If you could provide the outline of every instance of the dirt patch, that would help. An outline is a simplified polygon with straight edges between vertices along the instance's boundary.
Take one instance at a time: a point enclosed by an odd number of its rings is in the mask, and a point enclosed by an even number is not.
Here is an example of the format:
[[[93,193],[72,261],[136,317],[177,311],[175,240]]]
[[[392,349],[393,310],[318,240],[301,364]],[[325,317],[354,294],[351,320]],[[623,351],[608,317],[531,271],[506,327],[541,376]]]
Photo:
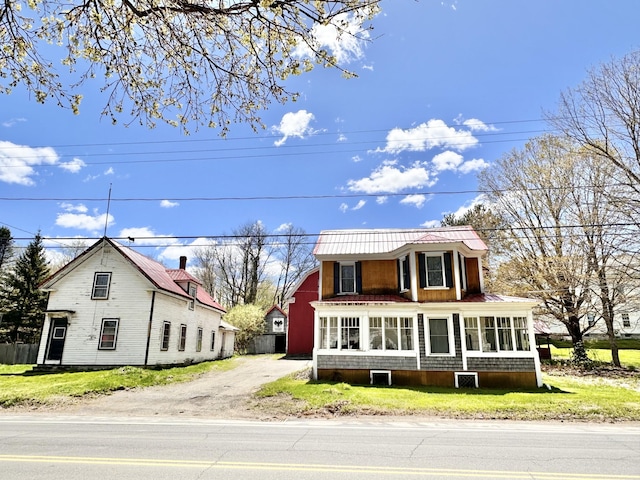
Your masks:
[[[28,411],[32,413],[50,413],[95,416],[157,416],[168,417],[177,416],[223,418],[227,419],[258,418],[272,419],[271,409],[261,409],[258,401],[251,396],[264,384],[295,372],[308,371],[312,361],[287,359],[265,355],[243,357],[238,360],[238,366],[228,371],[213,371],[200,375],[192,381],[161,386],[117,391],[107,395],[88,396],[77,398],[62,398],[43,405],[19,406],[0,410],[9,413],[18,413]]]

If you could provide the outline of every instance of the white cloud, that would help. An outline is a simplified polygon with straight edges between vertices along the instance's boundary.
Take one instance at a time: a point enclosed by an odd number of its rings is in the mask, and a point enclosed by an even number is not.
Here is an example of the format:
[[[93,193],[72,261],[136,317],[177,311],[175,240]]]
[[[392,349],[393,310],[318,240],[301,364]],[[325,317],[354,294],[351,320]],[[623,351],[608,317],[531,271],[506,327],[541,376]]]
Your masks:
[[[439,227],[441,226],[441,222],[438,220],[429,220],[424,222],[420,225],[423,227],[430,228],[434,228]]]
[[[366,203],[366,201],[365,200],[360,200],[352,209],[353,211],[358,210],[362,208],[363,208]]]
[[[469,119],[462,122],[462,124],[468,127],[471,131],[492,132],[500,130],[492,125],[488,125],[478,119]]]
[[[291,112],[287,113],[283,116],[279,125],[271,128],[279,134],[283,135],[283,138],[274,142],[274,145],[279,146],[283,145],[289,137],[294,137],[303,138],[307,135],[315,132],[309,125],[314,118],[314,115],[304,110],[300,110],[297,112]]]
[[[453,213],[455,217],[460,217],[473,208],[479,204],[486,204],[487,202],[485,194],[481,194],[467,202],[460,207]],[[444,212],[444,216],[445,215],[452,212]]]
[[[82,160],[78,158],[75,158],[67,162],[63,162],[59,164],[60,168],[72,173],[78,173],[82,168],[86,166],[86,163]]]
[[[25,122],[28,120],[25,118],[12,118],[10,119],[2,122],[2,126],[8,128],[12,127],[16,124],[21,122]]]
[[[338,143],[342,143],[347,141],[348,140],[347,136],[343,134],[339,134],[337,140]]]
[[[485,169],[491,165],[483,159],[473,159],[463,163],[459,168],[459,171],[464,174]]]
[[[434,156],[432,161],[436,171],[441,171],[450,170],[455,171],[463,162],[463,156],[455,152],[450,151],[446,151]]]
[[[339,210],[343,213],[345,213],[349,208],[347,204],[346,203],[342,203],[339,207]]]
[[[283,223],[275,229],[275,233],[285,232],[287,231],[292,227],[292,223]]]
[[[165,246],[170,243],[176,243],[177,239],[170,235],[162,235],[155,233],[150,227],[131,227],[122,229],[119,234],[119,237],[132,238],[136,245],[155,246]]]
[[[362,161],[364,159],[358,155],[354,155],[351,160],[355,163],[358,163]]]
[[[64,202],[60,204],[60,208],[68,212],[73,212],[84,213],[88,212],[88,208],[83,204],[78,204],[76,205],[69,203]]]
[[[32,177],[37,175],[33,167],[44,165],[56,165],[59,159],[58,155],[53,148],[47,147],[32,148],[27,146],[14,144],[7,141],[0,141],[0,182],[11,183],[27,186],[34,186],[35,182]]]
[[[436,183],[437,179],[432,180],[429,171],[421,164],[417,162],[408,168],[399,167],[395,166],[394,162],[386,162],[375,170],[367,177],[357,180],[348,180],[348,189],[355,192],[361,192],[369,194],[386,193],[397,193],[410,188],[418,188],[426,186],[432,186]]]
[[[386,136],[387,144],[383,149],[378,149],[375,151],[396,154],[405,151],[426,151],[436,147],[452,149],[458,151],[462,151],[478,144],[478,140],[474,137],[470,131],[457,129],[446,125],[442,120],[432,119],[427,122],[420,125],[414,128],[404,130],[400,128],[394,128]]]
[[[374,71],[374,69],[373,65],[364,65],[361,67],[365,70]]]
[[[362,28],[362,23],[363,19],[353,14],[343,14],[335,17],[332,22],[326,25],[315,24],[311,31],[311,35],[315,42],[314,49],[327,49],[335,58],[338,64],[346,64],[364,57],[364,46],[370,36],[368,31]],[[313,50],[306,44],[299,44],[293,52],[294,56],[301,57],[313,57]]]
[[[422,194],[411,194],[413,195],[408,195],[401,200],[400,201],[401,204],[411,205],[417,208],[422,208],[424,204],[427,200],[427,196]]]
[[[114,167],[109,167],[108,169],[104,171],[104,176],[113,175],[115,172],[113,168]]]
[[[381,205],[387,203],[388,201],[388,196],[379,196],[377,197],[376,198],[376,203]]]
[[[167,200],[163,200],[160,202],[160,206],[163,208],[171,208],[176,207],[180,205],[178,202],[174,202]]]
[[[105,228],[105,223],[109,226],[115,223],[113,215],[99,214],[89,215],[85,213],[62,213],[57,216],[56,221],[56,225],[67,228],[73,228],[93,232],[99,232]]]

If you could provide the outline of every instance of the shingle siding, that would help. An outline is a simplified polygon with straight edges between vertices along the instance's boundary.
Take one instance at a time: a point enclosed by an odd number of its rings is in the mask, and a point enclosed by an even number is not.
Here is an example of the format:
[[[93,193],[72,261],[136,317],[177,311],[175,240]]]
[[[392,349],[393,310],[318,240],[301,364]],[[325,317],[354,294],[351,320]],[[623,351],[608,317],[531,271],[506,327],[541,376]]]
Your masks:
[[[361,355],[318,355],[317,360],[317,367],[320,369],[360,369],[383,370],[417,370],[417,363],[415,357],[408,357]]]
[[[485,357],[481,358],[472,358],[467,359],[468,370],[473,371],[495,371],[514,372],[535,371],[535,361],[531,358],[489,358]]]

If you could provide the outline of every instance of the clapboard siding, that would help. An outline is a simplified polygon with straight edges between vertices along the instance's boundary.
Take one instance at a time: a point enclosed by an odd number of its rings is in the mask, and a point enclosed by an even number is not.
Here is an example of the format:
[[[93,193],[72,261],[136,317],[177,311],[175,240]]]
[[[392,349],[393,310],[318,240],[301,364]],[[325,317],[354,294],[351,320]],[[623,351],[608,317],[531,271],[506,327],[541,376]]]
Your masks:
[[[211,331],[216,331],[216,336],[220,336],[221,312],[197,303],[193,310],[189,308],[189,299],[159,289],[133,264],[117,250],[108,245],[104,249],[98,248],[55,281],[49,296],[47,320],[44,326],[38,354],[38,364],[44,364],[49,335],[50,320],[57,316],[67,316],[68,324],[61,365],[66,366],[81,366],[91,365],[102,366],[174,364],[212,360],[219,356],[222,339],[216,339],[217,347],[211,351]],[[119,320],[115,350],[102,350],[98,349],[102,323],[104,318],[115,318]],[[95,272],[110,272],[111,278],[108,300],[92,300],[91,295]],[[163,321],[170,321],[172,330],[170,345],[167,351],[160,351]],[[179,328],[181,324],[187,324],[186,350],[178,351]],[[201,352],[196,351],[198,326],[203,329]]]

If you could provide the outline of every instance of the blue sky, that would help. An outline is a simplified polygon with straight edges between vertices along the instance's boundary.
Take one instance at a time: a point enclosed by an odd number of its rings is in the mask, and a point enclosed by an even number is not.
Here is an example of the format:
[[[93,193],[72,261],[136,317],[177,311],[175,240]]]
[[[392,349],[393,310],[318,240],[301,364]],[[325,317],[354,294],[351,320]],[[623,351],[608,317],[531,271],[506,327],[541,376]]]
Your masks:
[[[46,238],[99,237],[104,233],[108,192],[112,188],[107,235],[115,237],[135,237],[135,246],[172,267],[202,237],[228,234],[247,222],[261,221],[270,233],[290,223],[312,235],[324,229],[357,228],[410,228],[435,225],[446,213],[460,211],[478,201],[476,174],[501,156],[547,130],[542,112],[553,111],[561,91],[578,85],[591,67],[640,48],[640,36],[637,32],[640,4],[637,0],[538,0],[529,2],[509,0],[383,0],[381,13],[374,19],[370,42],[337,47],[345,67],[358,73],[358,78],[345,80],[337,70],[319,68],[288,81],[288,88],[302,93],[297,103],[273,104],[261,116],[268,129],[255,133],[243,125],[234,125],[228,138],[220,139],[217,131],[203,127],[187,136],[176,128],[114,125],[99,116],[106,99],[99,94],[100,81],[85,84],[79,116],[52,103],[40,105],[21,90],[0,97],[0,224],[8,226],[15,238],[32,238],[38,229]]]

